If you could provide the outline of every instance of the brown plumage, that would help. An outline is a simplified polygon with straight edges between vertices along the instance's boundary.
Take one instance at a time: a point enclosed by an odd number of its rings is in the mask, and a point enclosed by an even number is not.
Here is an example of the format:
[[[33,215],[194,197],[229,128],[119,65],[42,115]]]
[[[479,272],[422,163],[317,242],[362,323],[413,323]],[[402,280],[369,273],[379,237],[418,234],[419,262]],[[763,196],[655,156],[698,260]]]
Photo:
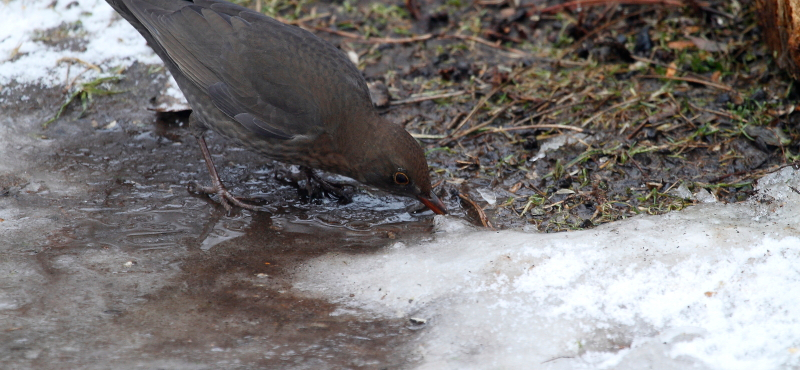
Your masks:
[[[219,194],[221,202],[228,208],[227,201],[243,206],[224,189],[210,160],[202,134],[208,128],[239,144],[277,160],[341,174],[391,193],[417,198],[436,213],[446,213],[445,207],[432,191],[427,163],[419,145],[403,128],[382,118],[372,106],[367,86],[361,74],[340,50],[309,32],[280,22],[249,9],[223,1],[209,0],[105,0],[141,33],[167,66],[193,109],[190,121],[196,132],[214,183],[208,190]]]

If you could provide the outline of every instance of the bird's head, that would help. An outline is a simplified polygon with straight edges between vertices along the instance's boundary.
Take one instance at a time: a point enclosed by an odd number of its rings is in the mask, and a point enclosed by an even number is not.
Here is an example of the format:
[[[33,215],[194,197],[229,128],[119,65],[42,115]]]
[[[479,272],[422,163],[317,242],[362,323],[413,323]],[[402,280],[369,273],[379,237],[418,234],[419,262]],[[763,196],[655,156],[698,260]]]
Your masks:
[[[364,165],[360,170],[361,181],[393,194],[416,198],[437,214],[446,214],[447,210],[441,200],[433,193],[430,178],[428,165],[422,149],[413,137],[400,126],[387,122],[382,122],[381,128],[385,128],[385,132],[380,132],[371,149],[362,160]]]

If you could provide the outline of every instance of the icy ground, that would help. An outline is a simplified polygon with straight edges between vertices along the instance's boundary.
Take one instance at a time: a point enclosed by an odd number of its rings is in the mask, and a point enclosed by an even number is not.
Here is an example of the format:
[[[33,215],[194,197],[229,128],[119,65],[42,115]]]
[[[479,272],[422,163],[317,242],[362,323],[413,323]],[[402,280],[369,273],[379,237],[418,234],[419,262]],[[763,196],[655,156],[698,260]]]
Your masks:
[[[397,244],[373,255],[336,254],[319,257],[304,265],[295,278],[294,288],[344,305],[340,313],[358,312],[376,316],[411,317],[423,334],[403,351],[420,360],[420,369],[567,369],[584,368],[643,369],[800,369],[800,241],[797,227],[800,211],[800,175],[791,167],[759,180],[759,194],[743,204],[707,204],[659,217],[644,216],[584,231],[553,234],[517,231],[490,232],[469,227],[457,219],[438,217],[438,230],[430,240],[418,245]],[[159,63],[138,34],[126,22],[112,22],[113,11],[101,0],[59,1],[53,8],[50,1],[13,0],[0,3],[4,21],[0,25],[0,85],[14,81],[52,86],[64,83],[68,65],[58,60],[69,56],[105,68],[134,62]],[[81,20],[85,43],[76,47],[50,46],[36,40],[36,31]],[[1,99],[28,99],[5,88]],[[80,68],[72,67],[72,77]]]

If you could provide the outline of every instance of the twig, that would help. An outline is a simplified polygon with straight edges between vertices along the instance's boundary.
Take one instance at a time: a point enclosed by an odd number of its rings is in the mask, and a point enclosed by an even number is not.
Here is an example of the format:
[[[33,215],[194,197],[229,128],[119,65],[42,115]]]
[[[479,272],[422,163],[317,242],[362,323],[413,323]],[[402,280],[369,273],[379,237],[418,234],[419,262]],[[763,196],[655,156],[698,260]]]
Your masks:
[[[504,127],[492,128],[490,132],[502,132],[522,130],[535,129],[543,128],[544,129],[562,129],[575,131],[581,133],[585,131],[584,129],[577,127],[567,125],[555,124],[536,124],[534,125],[521,126],[511,127]]]
[[[467,114],[464,112],[458,112],[445,127],[447,129],[451,129],[458,123],[459,119],[465,115]]]
[[[477,213],[482,224],[485,227],[492,228],[490,229],[495,230],[482,208],[480,207],[473,201],[467,196],[459,192],[458,196],[465,202],[474,208]]]
[[[451,133],[448,138],[444,139],[439,142],[439,145],[443,145],[450,141],[452,141],[451,137],[454,137],[455,135],[472,117],[494,94],[502,88],[506,84],[502,84],[494,89],[477,103],[470,112],[459,124]]]
[[[597,118],[610,111],[619,108],[629,105],[638,101],[642,98],[636,97],[620,103],[619,103],[601,111],[593,115],[588,119],[581,124],[582,128],[586,126],[590,123]]]
[[[682,113],[681,106],[674,97],[671,93],[668,93],[668,96],[671,100],[675,106],[677,112],[686,123],[690,125],[694,129],[698,128],[697,127],[692,121],[691,119],[687,117]]]
[[[631,140],[644,128],[644,126],[648,124],[648,120],[645,119],[629,134],[626,139],[630,141]]]
[[[77,81],[82,75],[90,70],[92,70],[92,68],[88,67],[74,77],[64,88],[62,92],[66,94],[74,86]]]
[[[424,101],[445,98],[453,97],[463,95],[469,93],[466,91],[456,91],[452,92],[434,95],[424,96],[420,96],[404,99],[392,101],[391,100],[390,105],[398,105],[416,103]]]
[[[507,105],[494,114],[491,118],[469,129],[451,137],[451,140],[456,140],[460,138],[470,134],[490,124],[511,106],[513,103]]]
[[[435,36],[432,33],[415,36],[403,38],[366,38],[356,33],[349,32],[331,29],[326,27],[313,26],[312,29],[352,39],[355,42],[382,44],[397,44],[410,43],[428,40]]]
[[[276,19],[283,23],[293,25],[300,25],[305,22],[313,20],[330,16],[331,14],[326,12],[326,13],[313,14],[305,17],[293,20],[286,19],[281,17],[276,17]]]
[[[664,76],[658,75],[643,75],[638,77],[641,78],[664,79],[683,81],[693,83],[702,84],[711,87],[730,92],[736,92],[734,89],[726,85],[720,84],[714,82],[708,81],[702,79],[691,77]]]
[[[70,57],[64,57],[57,60],[56,64],[58,64],[66,62],[74,64],[82,64],[91,69],[95,69],[98,73],[103,71],[96,65],[85,61],[78,58]]]
[[[513,127],[516,125],[526,121],[531,121],[536,118],[552,113],[556,111],[578,105],[583,104],[582,102],[575,102],[573,103],[560,105],[560,104],[555,107],[545,110],[524,118],[518,120],[514,122],[509,126]]]
[[[623,5],[661,5],[683,7],[684,3],[680,1],[672,0],[577,0],[561,4],[548,7],[538,10],[539,13],[544,14],[550,14],[557,13],[567,8],[582,6],[597,6],[611,3]],[[524,7],[535,7],[537,3],[532,3],[530,4],[521,5]]]
[[[679,109],[675,108],[679,105],[677,105],[667,109],[656,115],[651,116],[644,120],[627,136],[627,140],[631,140],[648,124],[654,125],[663,121],[667,118],[674,116]]]
[[[476,36],[460,35],[445,35],[444,38],[451,38],[472,41],[494,48],[504,51],[516,56],[521,57],[527,57],[532,55],[519,49],[502,46],[499,41],[494,43],[485,39]]]
[[[360,40],[356,40],[357,42],[361,42],[379,44],[396,44],[411,43],[415,42],[424,41],[432,38],[434,35],[429,33],[427,34],[409,37],[403,38],[371,38]]]
[[[745,119],[725,112],[713,110],[705,108],[700,107],[688,101],[687,102],[692,108],[709,113],[724,117],[731,119],[738,120],[744,122],[749,122]]]
[[[311,29],[319,31],[325,32],[344,37],[354,39],[362,39],[364,38],[360,35],[355,33],[338,30],[332,29],[325,27],[316,26],[312,26]]]
[[[451,138],[456,136],[456,133],[473,117],[475,113],[485,105],[487,101],[499,91],[521,74],[533,68],[533,64],[532,66],[521,68],[519,69],[509,76],[507,80],[495,88],[488,94],[481,99],[470,112],[453,131],[449,135]],[[448,138],[441,141],[438,143],[442,146],[453,139]]]
[[[410,133],[413,138],[418,139],[442,139],[446,137],[446,135],[444,135],[438,134],[440,135],[432,134],[424,134]]]
[[[797,162],[798,161],[766,169],[753,171],[740,171],[720,176],[709,181],[709,183],[715,183],[729,177],[734,176],[746,175],[742,179],[752,178],[754,177],[763,176],[767,174],[776,172],[786,167],[795,166],[799,163]]]

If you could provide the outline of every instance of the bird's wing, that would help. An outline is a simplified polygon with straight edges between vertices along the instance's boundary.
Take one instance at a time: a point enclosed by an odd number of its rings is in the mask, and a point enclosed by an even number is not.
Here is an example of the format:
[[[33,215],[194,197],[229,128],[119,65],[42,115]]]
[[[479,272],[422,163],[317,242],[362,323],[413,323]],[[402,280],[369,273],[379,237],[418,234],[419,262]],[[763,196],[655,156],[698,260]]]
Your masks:
[[[201,0],[190,2],[174,0],[122,0],[153,37],[160,44],[177,67],[192,83],[206,91],[217,108],[256,134],[272,139],[289,139],[298,135],[314,134],[323,128],[318,91],[314,90],[315,78],[331,78],[320,75],[325,63],[341,64],[347,62],[338,50],[307,32],[284,24],[255,12],[226,2]],[[345,69],[344,81],[357,84],[359,89],[366,90],[356,68],[350,62],[350,66],[338,65],[327,71]],[[334,56],[334,62],[329,61],[330,55],[319,55],[321,51]]]

